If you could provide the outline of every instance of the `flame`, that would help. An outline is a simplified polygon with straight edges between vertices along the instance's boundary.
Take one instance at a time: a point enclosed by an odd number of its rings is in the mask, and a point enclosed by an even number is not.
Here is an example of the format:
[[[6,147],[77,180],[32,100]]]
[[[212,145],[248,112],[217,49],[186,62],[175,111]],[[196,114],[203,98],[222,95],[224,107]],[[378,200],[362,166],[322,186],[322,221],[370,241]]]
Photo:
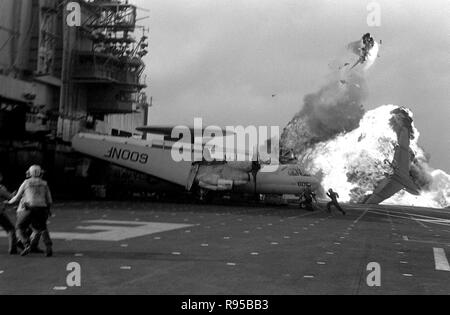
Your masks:
[[[350,132],[342,133],[332,139],[314,144],[302,152],[299,160],[307,172],[321,176],[323,189],[333,188],[338,191],[342,201],[347,202],[361,202],[364,196],[371,194],[379,182],[392,172],[392,168],[386,161],[392,162],[394,155],[395,147],[398,143],[397,135],[392,126],[393,111],[401,109],[412,119],[413,115],[411,111],[395,105],[384,105],[367,112],[360,121],[359,127]],[[412,130],[414,135],[410,147],[414,155],[411,174],[414,180],[422,189],[420,196],[413,196],[403,190],[384,202],[388,204],[442,208],[450,206],[450,176],[441,170],[436,170],[428,165],[426,154],[418,145],[419,133],[412,122]]]

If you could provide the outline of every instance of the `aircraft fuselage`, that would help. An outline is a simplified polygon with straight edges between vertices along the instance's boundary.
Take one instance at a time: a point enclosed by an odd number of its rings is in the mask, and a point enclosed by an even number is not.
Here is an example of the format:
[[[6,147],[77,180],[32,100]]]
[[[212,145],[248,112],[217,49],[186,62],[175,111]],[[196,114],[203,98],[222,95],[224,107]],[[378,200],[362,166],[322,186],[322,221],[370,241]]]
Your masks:
[[[196,184],[203,188],[214,191],[225,191],[264,194],[300,194],[309,184],[314,190],[320,188],[320,183],[316,178],[303,174],[297,165],[272,165],[264,166],[255,173],[250,169],[233,167],[233,163],[228,164],[224,162],[202,164],[185,161],[174,161],[171,156],[171,146],[164,143],[156,144],[141,140],[86,134],[80,134],[74,137],[72,145],[75,150],[86,155],[156,177],[172,183],[184,186],[188,191]]]

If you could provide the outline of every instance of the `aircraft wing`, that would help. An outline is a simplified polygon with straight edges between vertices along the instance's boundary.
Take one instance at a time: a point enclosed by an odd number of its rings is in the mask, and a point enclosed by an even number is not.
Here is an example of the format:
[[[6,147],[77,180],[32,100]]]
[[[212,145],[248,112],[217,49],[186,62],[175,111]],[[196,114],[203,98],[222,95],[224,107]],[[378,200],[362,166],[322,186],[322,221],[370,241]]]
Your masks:
[[[405,187],[399,182],[395,180],[394,181],[392,177],[391,178],[387,178],[382,181],[376,188],[373,194],[369,197],[365,203],[370,204],[378,204],[387,199],[388,199],[398,192]]]
[[[149,133],[157,135],[160,135],[171,136],[174,126],[142,126],[144,127],[139,127],[135,129],[140,132]]]
[[[195,129],[194,127],[190,127],[172,126],[160,125],[162,126],[145,126],[136,128],[136,130],[140,132],[166,136],[171,137],[173,131],[180,131],[180,132],[184,131],[189,130],[191,135],[194,136],[195,134]],[[220,135],[234,135],[235,133],[222,128],[218,128],[210,129],[208,127],[208,130],[215,131],[218,133],[223,133]],[[201,131],[203,136],[206,129],[204,127]]]
[[[202,151],[213,139],[213,137],[222,138],[233,136],[238,136],[236,132],[227,130],[219,127],[215,128],[203,128],[200,136],[202,136],[200,143],[195,131],[194,127],[172,126],[144,126],[136,129],[136,130],[141,132],[164,136],[164,140],[171,142],[176,142],[181,141],[185,143],[196,144],[202,144],[198,147],[194,147]],[[236,155],[245,156],[245,160],[250,160],[253,158],[252,154],[254,154],[251,150],[244,148],[238,148],[232,147],[228,149],[225,144],[219,145],[215,142],[214,147],[218,151],[222,150],[226,158],[227,157]],[[182,138],[187,131],[189,131],[190,138]],[[172,138],[172,133],[174,130],[178,137]],[[212,156],[215,160],[220,161],[224,159],[219,157],[219,158]],[[206,129],[211,136],[204,136]],[[165,147],[169,147],[172,145],[166,142]],[[203,153],[208,154],[208,151]]]

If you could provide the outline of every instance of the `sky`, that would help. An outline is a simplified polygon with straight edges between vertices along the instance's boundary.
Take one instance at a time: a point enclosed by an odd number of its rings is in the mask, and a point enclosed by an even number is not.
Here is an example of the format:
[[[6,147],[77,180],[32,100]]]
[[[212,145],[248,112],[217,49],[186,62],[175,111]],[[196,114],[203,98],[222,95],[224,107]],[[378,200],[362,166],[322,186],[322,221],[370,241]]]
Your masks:
[[[153,97],[153,106],[150,111],[149,123],[156,125],[193,125],[194,117],[201,117],[205,125],[233,126],[264,125],[284,127],[301,108],[306,94],[315,92],[326,83],[332,67],[348,58],[347,44],[358,39],[367,31],[383,43],[378,60],[366,77],[370,95],[364,105],[369,110],[384,104],[393,104],[408,107],[413,111],[415,124],[420,132],[420,143],[431,156],[431,166],[450,172],[450,13],[450,2],[446,0],[424,1],[420,0],[378,1],[350,0],[339,1],[313,0],[133,0],[137,5],[150,11],[140,11],[140,17],[149,16],[138,23],[150,28],[149,39],[149,54],[146,58],[147,94]],[[381,26],[369,27],[367,23],[368,10],[367,5],[372,2],[379,3],[381,10]]]

